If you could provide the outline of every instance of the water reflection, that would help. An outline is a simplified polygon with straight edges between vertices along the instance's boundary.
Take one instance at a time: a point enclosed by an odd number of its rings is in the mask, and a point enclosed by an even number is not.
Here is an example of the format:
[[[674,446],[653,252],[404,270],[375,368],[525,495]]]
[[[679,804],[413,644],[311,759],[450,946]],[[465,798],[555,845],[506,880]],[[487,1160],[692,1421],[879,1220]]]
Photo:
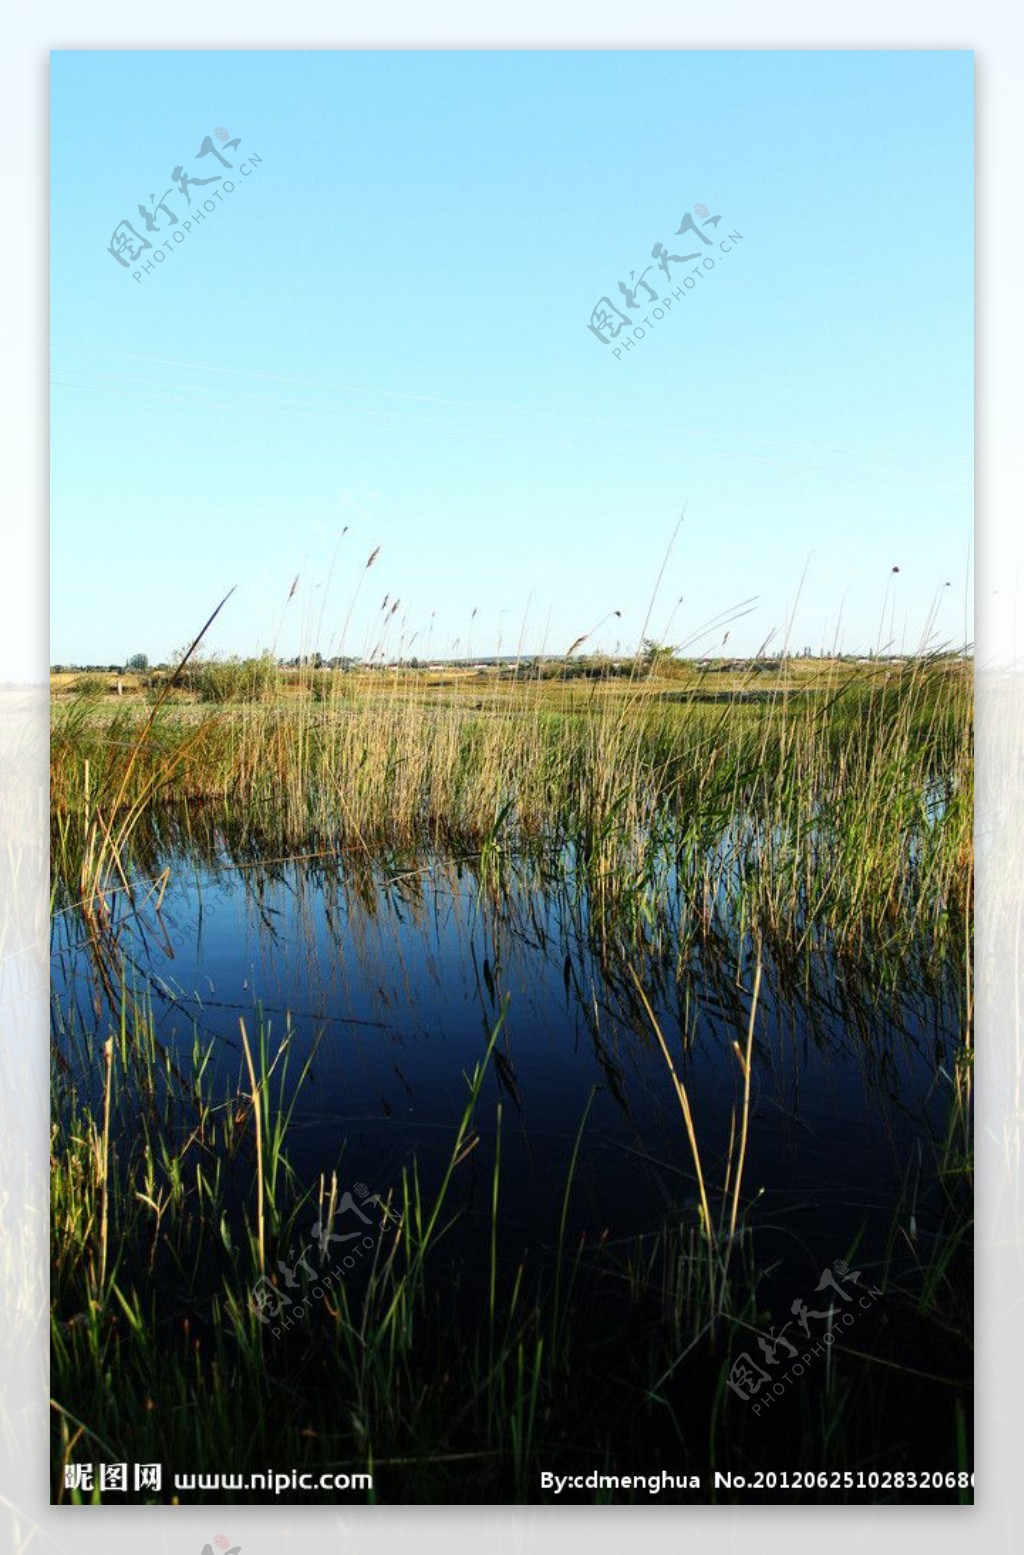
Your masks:
[[[502,1236],[508,1256],[551,1245],[566,1167],[581,1117],[590,1105],[571,1206],[572,1227],[624,1237],[696,1218],[696,1182],[671,1083],[629,970],[641,978],[691,1098],[707,1180],[721,1191],[741,1077],[733,1044],[746,1038],[753,949],[737,925],[702,918],[665,864],[660,919],[617,943],[597,928],[588,893],[563,872],[556,888],[536,863],[520,859],[495,878],[478,858],[395,858],[373,865],[353,854],[270,860],[212,833],[204,846],[172,854],[155,849],[131,907],[122,896],[114,927],[127,978],[151,1001],[159,1041],[184,1069],[196,1038],[213,1045],[212,1063],[223,1087],[242,1086],[241,1017],[251,1033],[264,1023],[273,1046],[289,1031],[301,1062],[317,1047],[289,1138],[289,1159],[305,1183],[333,1170],[384,1192],[415,1156],[427,1174],[446,1159],[465,1098],[465,1081],[504,1009],[505,1018],[477,1121],[483,1145],[464,1184],[469,1209],[483,1190],[497,1101],[504,1109]],[[869,971],[845,963],[826,946],[789,956],[767,950],[755,1031],[750,1143],[743,1189],[764,1259],[787,1261],[798,1246],[811,1262],[834,1259],[864,1229],[866,1255],[882,1253],[896,1200],[914,1176],[918,1235],[928,1236],[928,1184],[945,1137],[964,998],[955,967],[919,955],[892,968],[881,957]],[[60,1058],[88,1080],[98,1037],[119,1014],[72,912],[54,918],[54,985],[61,1018]]]

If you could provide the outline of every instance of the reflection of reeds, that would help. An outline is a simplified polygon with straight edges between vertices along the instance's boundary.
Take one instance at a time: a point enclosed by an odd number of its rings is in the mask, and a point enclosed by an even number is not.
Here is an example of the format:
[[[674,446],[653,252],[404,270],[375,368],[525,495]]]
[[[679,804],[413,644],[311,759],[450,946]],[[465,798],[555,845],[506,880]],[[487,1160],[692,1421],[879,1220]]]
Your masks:
[[[972,782],[968,667],[957,660],[924,659],[893,666],[831,666],[792,689],[778,676],[755,703],[741,686],[708,703],[702,680],[596,685],[495,680],[478,706],[473,682],[325,671],[317,699],[295,693],[268,701],[226,704],[210,714],[202,706],[165,700],[158,720],[123,707],[109,715],[95,703],[54,704],[51,754],[55,893],[60,902],[78,901],[102,929],[114,885],[126,891],[131,870],[175,803],[189,817],[199,799],[220,806],[226,821],[258,845],[285,854],[320,846],[359,848],[369,862],[396,848],[482,853],[495,880],[510,857],[532,849],[552,863],[560,859],[586,878],[594,922],[610,937],[625,925],[638,933],[658,916],[667,853],[701,920],[730,904],[777,944],[812,946],[826,933],[847,958],[886,942],[895,958],[919,934],[930,936],[936,955],[962,951],[970,904]]]

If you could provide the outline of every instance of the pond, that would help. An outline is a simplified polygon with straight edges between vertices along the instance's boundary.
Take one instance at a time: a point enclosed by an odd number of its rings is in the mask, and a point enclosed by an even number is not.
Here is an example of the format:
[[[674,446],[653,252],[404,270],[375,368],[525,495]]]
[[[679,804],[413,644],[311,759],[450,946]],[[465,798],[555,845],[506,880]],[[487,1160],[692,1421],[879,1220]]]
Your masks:
[[[240,1098],[250,1093],[241,1022],[252,1045],[261,1031],[271,1059],[287,1035],[291,1080],[310,1064],[295,1094],[286,1147],[297,1194],[337,1177],[338,1192],[397,1201],[412,1165],[427,1188],[442,1179],[467,1102],[467,1082],[499,1025],[447,1206],[443,1286],[451,1315],[473,1315],[494,1279],[549,1293],[565,1249],[574,1249],[575,1325],[594,1353],[613,1357],[639,1320],[615,1292],[637,1284],[647,1238],[701,1236],[701,1190],[686,1124],[655,1020],[687,1097],[713,1222],[728,1225],[743,1107],[743,1055],[753,1014],[749,1107],[739,1213],[753,1298],[746,1333],[790,1327],[794,1298],[812,1297],[828,1268],[860,1270],[858,1289],[892,1286],[941,1255],[949,1200],[943,1186],[957,1059],[963,1040],[965,988],[954,964],[932,964],[926,949],[896,966],[844,962],[826,943],[794,957],[763,949],[760,978],[748,935],[700,925],[666,867],[658,932],[614,944],[599,930],[588,889],[564,870],[556,883],[522,858],[491,879],[478,860],[430,855],[372,863],[340,854],[280,860],[244,856],[225,846],[202,855],[165,855],[114,916],[125,985],[149,1008],[158,1048],[184,1070],[203,1052],[206,1090]],[[54,994],[67,1073],[96,1110],[102,1095],[97,1042],[119,1023],[118,993],[97,979],[94,956],[73,913],[54,918]],[[962,1344],[943,1356],[897,1299],[860,1339],[908,1370],[904,1392],[891,1395],[867,1435],[907,1437],[907,1410],[928,1435],[935,1393],[916,1374],[943,1382],[970,1366]],[[211,1300],[222,1277],[213,1262],[190,1280],[191,1311]],[[598,1270],[599,1254],[611,1257],[612,1285]],[[643,1427],[647,1451],[660,1429]],[[947,1410],[937,1438],[948,1447]]]

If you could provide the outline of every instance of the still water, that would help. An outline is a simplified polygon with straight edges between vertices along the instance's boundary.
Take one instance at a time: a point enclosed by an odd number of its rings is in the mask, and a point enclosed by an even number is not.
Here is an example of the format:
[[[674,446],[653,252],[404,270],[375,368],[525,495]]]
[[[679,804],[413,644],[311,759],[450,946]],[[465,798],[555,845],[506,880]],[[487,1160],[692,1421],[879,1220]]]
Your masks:
[[[583,890],[546,888],[525,866],[498,890],[484,889],[473,866],[441,860],[372,868],[323,859],[239,862],[226,854],[201,861],[170,857],[167,888],[138,884],[134,910],[121,912],[119,934],[129,981],[150,1001],[160,1043],[184,1059],[207,1044],[221,1091],[249,1092],[239,1030],[268,1029],[271,1054],[289,1032],[293,1074],[315,1047],[309,1078],[299,1092],[286,1150],[300,1182],[314,1185],[322,1173],[387,1196],[414,1159],[428,1184],[444,1169],[467,1097],[467,1079],[504,1011],[503,1023],[475,1116],[481,1142],[457,1176],[465,1242],[488,1206],[498,1105],[501,1109],[501,1257],[544,1259],[554,1244],[573,1147],[583,1123],[569,1213],[571,1231],[616,1239],[697,1222],[697,1182],[675,1088],[633,979],[641,979],[688,1094],[709,1190],[721,1190],[743,1084],[734,1044],[746,1045],[754,970],[750,948],[733,935],[707,941],[690,934],[685,909],[669,891],[659,942],[624,955],[596,935]],[[936,1157],[945,1136],[963,1009],[956,974],[923,956],[888,980],[842,964],[824,947],[787,966],[766,958],[755,1017],[749,1138],[742,1194],[759,1262],[781,1290],[798,1288],[862,1237],[857,1258],[878,1267],[895,1221],[913,1216],[913,1237],[927,1245]],[[99,1034],[114,1015],[97,989],[80,929],[69,915],[57,915],[54,945],[54,995],[79,1032]]]

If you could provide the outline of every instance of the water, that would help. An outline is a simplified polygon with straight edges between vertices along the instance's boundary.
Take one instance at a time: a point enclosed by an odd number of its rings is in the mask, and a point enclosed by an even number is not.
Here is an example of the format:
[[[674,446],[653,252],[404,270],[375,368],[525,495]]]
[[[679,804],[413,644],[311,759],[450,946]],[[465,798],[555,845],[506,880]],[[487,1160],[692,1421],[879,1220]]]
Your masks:
[[[290,1031],[293,1074],[315,1047],[309,1079],[300,1092],[286,1151],[303,1184],[332,1173],[386,1195],[415,1157],[425,1182],[436,1180],[448,1159],[467,1093],[466,1080],[502,1013],[505,1019],[475,1117],[481,1141],[456,1181],[464,1250],[489,1206],[497,1102],[503,1106],[501,1256],[551,1255],[573,1146],[585,1114],[569,1217],[571,1232],[621,1239],[697,1221],[697,1179],[673,1084],[623,953],[599,944],[582,891],[545,889],[525,867],[500,892],[483,890],[473,868],[440,860],[367,869],[329,860],[239,863],[225,855],[202,862],[171,857],[167,892],[136,888],[137,911],[118,914],[129,976],[151,1000],[159,1041],[186,1059],[196,1038],[211,1044],[219,1087],[249,1092],[238,1021],[252,1038],[261,1020],[269,1025],[271,1053]],[[782,1290],[804,1284],[863,1233],[862,1258],[880,1261],[899,1197],[915,1190],[915,1234],[929,1237],[935,1157],[945,1133],[961,1019],[961,993],[952,969],[907,964],[892,988],[839,964],[825,949],[790,969],[767,960],[756,1014],[748,1153],[742,1189],[758,1254]],[[631,956],[690,1097],[705,1177],[713,1190],[723,1186],[732,1122],[741,1101],[741,1071],[733,1044],[745,1045],[754,977],[750,950],[735,939],[689,944],[685,903],[670,901],[657,947]],[[54,947],[55,997],[78,1011],[79,1029],[98,1032],[109,1018],[73,917],[58,916]]]
[[[957,1434],[970,1414],[968,1186],[949,1173],[948,1136],[966,1001],[959,968],[925,944],[845,962],[824,936],[805,949],[765,948],[753,1032],[748,1143],[739,1206],[741,1236],[711,1259],[700,1227],[698,1178],[676,1092],[644,995],[688,1096],[714,1223],[729,1225],[727,1179],[742,1111],[742,1073],[757,961],[723,893],[708,923],[692,904],[670,849],[658,860],[653,913],[603,920],[571,857],[505,860],[496,876],[474,858],[413,855],[366,863],[356,850],[275,861],[259,844],[214,828],[177,846],[169,818],[128,898],[116,895],[108,982],[73,909],[54,915],[53,980],[58,1109],[87,1105],[102,1126],[105,1036],[119,1027],[121,988],[150,1007],[157,1041],[186,1080],[167,1101],[125,1048],[109,1148],[129,1206],[137,1202],[140,1122],[160,1131],[186,1182],[177,1243],[146,1225],[117,1255],[120,1284],[140,1291],[162,1348],[155,1376],[146,1337],[121,1336],[128,1387],[162,1394],[164,1366],[218,1354],[236,1396],[272,1420],[315,1425],[288,1453],[362,1453],[337,1402],[354,1385],[327,1295],[301,1282],[293,1236],[312,1255],[318,1185],[338,1173],[338,1192],[397,1201],[414,1166],[429,1208],[448,1168],[473,1072],[501,1023],[430,1251],[394,1421],[388,1392],[376,1400],[375,1430],[386,1431],[384,1499],[437,1498],[450,1461],[478,1463],[472,1489],[460,1478],[451,1495],[488,1500],[534,1496],[533,1473],[509,1458],[508,1410],[522,1368],[544,1340],[536,1461],[658,1468],[961,1467]],[[224,1315],[254,1300],[255,1149],[241,1023],[255,1049],[262,1032],[269,1061],[288,1037],[285,1100],[296,1099],[284,1147],[295,1177],[280,1179],[265,1264],[284,1309],[253,1350]],[[725,1382],[778,1335],[809,1345],[853,1313],[843,1293],[881,1286],[834,1353],[825,1346],[765,1419]],[[204,1054],[203,1096],[230,1102],[236,1132],[200,1131],[188,1081],[195,1053]],[[92,1360],[83,1354],[63,1384],[75,1414],[91,1408]],[[364,1264],[343,1276],[348,1312],[378,1312]],[[82,1296],[77,1282],[58,1283],[58,1319],[74,1335]],[[220,1182],[213,1218],[194,1184],[199,1168]],[[179,1386],[159,1424],[158,1455],[183,1403]],[[861,1282],[835,1297],[817,1294],[853,1269]],[[425,1481],[410,1467],[424,1454],[437,1456]],[[154,1193],[170,1173],[159,1144]],[[393,1227],[371,1249],[403,1243]],[[927,1270],[939,1275],[922,1302]]]

